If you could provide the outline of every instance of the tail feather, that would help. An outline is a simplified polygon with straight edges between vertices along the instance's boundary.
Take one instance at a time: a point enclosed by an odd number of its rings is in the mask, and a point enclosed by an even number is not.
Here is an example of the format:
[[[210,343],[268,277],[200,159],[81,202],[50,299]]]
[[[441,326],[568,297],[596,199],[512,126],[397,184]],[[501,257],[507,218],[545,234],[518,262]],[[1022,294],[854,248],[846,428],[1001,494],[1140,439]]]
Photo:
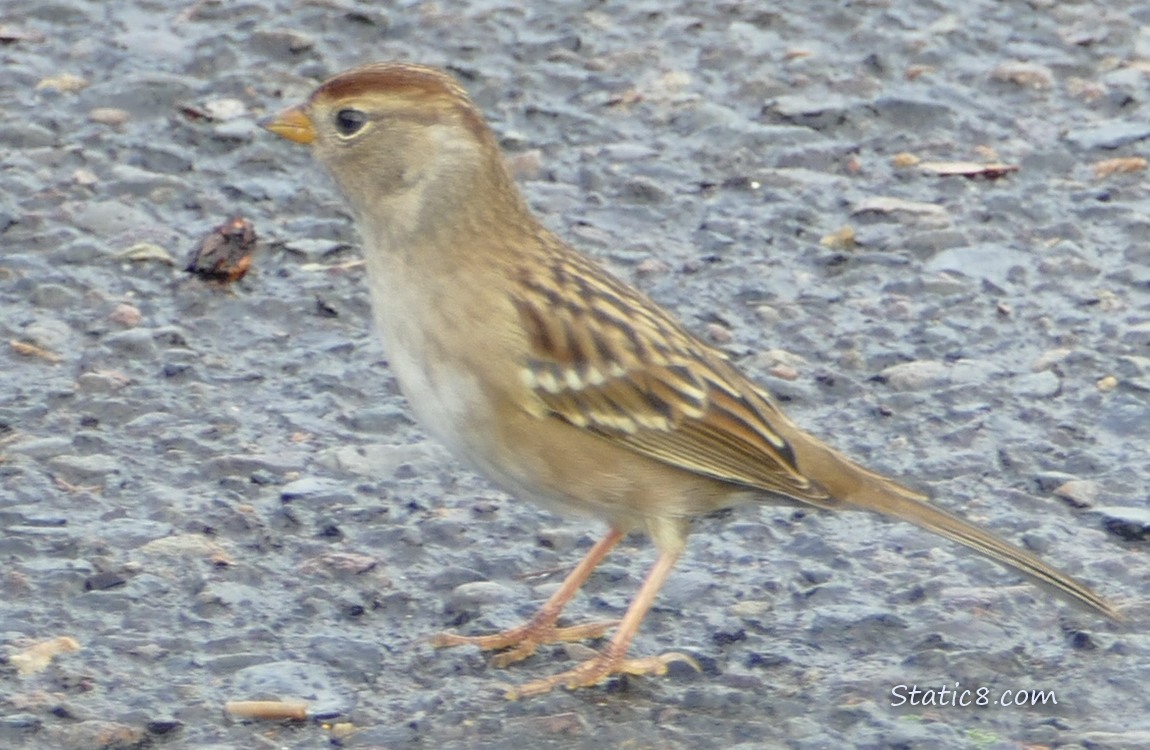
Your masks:
[[[1086,585],[1053,567],[1036,556],[961,518],[928,502],[927,498],[858,465],[813,440],[814,445],[803,446],[799,453],[799,466],[805,461],[819,464],[816,471],[805,470],[808,476],[818,476],[833,499],[815,504],[840,509],[851,507],[906,521],[959,543],[1017,570],[1042,584],[1048,585],[1069,599],[1084,604],[1116,621],[1124,621],[1123,616],[1113,605]]]
[[[875,511],[901,519],[964,545],[988,557],[1022,572],[1036,581],[1049,586],[1071,599],[1086,605],[1116,621],[1122,621],[1123,617],[1111,603],[1080,581],[1056,569],[1033,554],[1010,543],[990,532],[976,526],[949,512],[928,503],[927,498],[888,482],[881,490],[882,498],[876,502],[869,502],[864,498],[849,498],[847,502],[858,507]]]

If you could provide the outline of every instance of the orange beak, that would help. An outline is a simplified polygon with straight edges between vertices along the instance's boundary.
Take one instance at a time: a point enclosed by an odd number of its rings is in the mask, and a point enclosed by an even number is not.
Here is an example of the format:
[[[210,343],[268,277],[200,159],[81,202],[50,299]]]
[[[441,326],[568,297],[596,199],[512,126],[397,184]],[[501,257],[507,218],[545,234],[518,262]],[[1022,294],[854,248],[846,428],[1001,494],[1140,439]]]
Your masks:
[[[310,144],[316,139],[316,133],[310,118],[301,106],[296,106],[284,110],[274,115],[262,119],[257,123],[267,130],[287,140],[302,144]]]

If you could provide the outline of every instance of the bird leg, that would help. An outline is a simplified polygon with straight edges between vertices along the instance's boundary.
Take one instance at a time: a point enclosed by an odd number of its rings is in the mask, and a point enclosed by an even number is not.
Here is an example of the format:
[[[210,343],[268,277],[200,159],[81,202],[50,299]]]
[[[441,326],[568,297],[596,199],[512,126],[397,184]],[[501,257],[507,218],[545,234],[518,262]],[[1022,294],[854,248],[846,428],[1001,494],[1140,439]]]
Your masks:
[[[613,528],[596,543],[536,614],[526,623],[495,634],[480,636],[463,636],[446,632],[432,636],[431,645],[437,648],[461,645],[474,645],[483,650],[508,649],[492,657],[492,665],[501,668],[530,657],[540,645],[557,642],[570,642],[602,636],[619,621],[614,620],[593,622],[567,627],[557,627],[556,622],[563,609],[586,581],[594,569],[618,543],[624,535],[621,531]]]
[[[545,694],[557,686],[564,686],[570,689],[593,686],[616,674],[653,675],[665,674],[669,663],[682,660],[701,672],[696,661],[686,654],[673,652],[653,657],[625,659],[631,641],[678,558],[680,550],[661,552],[628,608],[608,646],[600,653],[569,670],[544,679],[533,681],[508,691],[507,696],[511,700]]]

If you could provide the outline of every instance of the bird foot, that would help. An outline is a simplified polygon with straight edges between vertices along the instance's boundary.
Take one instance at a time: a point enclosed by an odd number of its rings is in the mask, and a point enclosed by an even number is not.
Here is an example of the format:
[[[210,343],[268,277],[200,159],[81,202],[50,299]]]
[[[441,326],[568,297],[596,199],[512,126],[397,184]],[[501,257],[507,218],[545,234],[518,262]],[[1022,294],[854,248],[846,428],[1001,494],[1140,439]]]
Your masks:
[[[503,668],[527,658],[533,654],[540,645],[561,642],[572,642],[601,637],[618,624],[618,620],[600,621],[565,627],[557,627],[553,620],[541,622],[534,620],[523,625],[493,634],[480,636],[464,636],[448,632],[440,633],[432,637],[431,644],[435,649],[463,645],[472,645],[484,650],[507,649],[491,657],[492,666]]]
[[[612,656],[608,653],[601,653],[569,670],[544,679],[536,680],[508,690],[504,695],[510,700],[543,695],[560,686],[572,689],[597,685],[613,675],[621,674],[636,675],[664,675],[668,670],[668,664],[675,662],[685,662],[697,671],[702,671],[697,661],[688,655],[678,652],[670,652],[659,656],[628,659],[618,656]]]

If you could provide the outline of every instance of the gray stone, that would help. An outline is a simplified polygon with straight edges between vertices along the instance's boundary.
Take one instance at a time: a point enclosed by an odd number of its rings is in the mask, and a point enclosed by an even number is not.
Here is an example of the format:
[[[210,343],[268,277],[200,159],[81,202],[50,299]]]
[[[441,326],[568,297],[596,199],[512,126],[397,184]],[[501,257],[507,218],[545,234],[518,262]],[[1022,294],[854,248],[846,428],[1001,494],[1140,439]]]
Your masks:
[[[280,489],[280,498],[286,502],[299,501],[312,505],[328,504],[350,502],[355,497],[346,484],[336,480],[318,477],[305,477],[283,485]]]
[[[924,264],[924,270],[930,272],[939,272],[944,271],[961,273],[972,278],[986,279],[1000,286],[1007,286],[1012,268],[1029,266],[1030,260],[1023,251],[997,244],[986,244],[947,248],[938,253]]]
[[[1105,506],[1094,508],[1092,512],[1101,516],[1103,525],[1108,532],[1125,540],[1132,541],[1141,541],[1150,537],[1150,509],[1143,507],[1121,506]]]
[[[488,581],[474,581],[457,586],[450,595],[450,601],[454,609],[472,609],[486,605],[502,603],[515,600],[516,592],[512,589],[500,583]]]
[[[1082,747],[1089,748],[1089,750],[1150,750],[1150,730],[1136,729],[1125,731],[1092,731],[1084,732],[1077,737],[1071,734],[1060,735],[1059,739],[1080,742]]]
[[[879,374],[891,389],[898,391],[913,391],[939,387],[950,383],[950,369],[945,363],[937,361],[914,361],[891,366],[884,369]]]
[[[1019,376],[1014,379],[1016,386],[1016,393],[1021,396],[1027,396],[1035,398],[1052,398],[1061,391],[1061,379],[1053,372],[1049,370],[1035,373],[1027,373]]]
[[[101,455],[59,455],[50,459],[48,463],[51,469],[59,473],[66,479],[74,484],[100,484],[106,481],[108,475],[120,473],[120,461],[113,456]]]
[[[277,476],[302,470],[304,463],[304,456],[287,453],[279,454],[234,454],[215,457],[207,462],[205,467],[211,477],[221,478],[227,476],[246,476],[258,471],[265,471]]]
[[[135,328],[107,335],[103,340],[107,346],[125,357],[140,361],[150,361],[155,359],[157,353],[152,330],[145,328]]]
[[[443,449],[431,443],[418,443],[402,445],[374,444],[358,446],[341,446],[325,449],[316,455],[317,464],[329,468],[369,477],[390,478],[400,466],[408,464],[419,466],[435,460],[441,460],[445,455]]]
[[[69,438],[57,437],[47,437],[35,439],[29,439],[12,443],[7,446],[6,450],[14,454],[22,454],[39,459],[50,458],[67,452],[72,449],[72,442]]]
[[[1086,150],[1112,150],[1145,140],[1150,137],[1150,124],[1139,122],[1124,123],[1120,122],[1114,122],[1099,126],[1073,130],[1066,134],[1065,139],[1073,145]]]

